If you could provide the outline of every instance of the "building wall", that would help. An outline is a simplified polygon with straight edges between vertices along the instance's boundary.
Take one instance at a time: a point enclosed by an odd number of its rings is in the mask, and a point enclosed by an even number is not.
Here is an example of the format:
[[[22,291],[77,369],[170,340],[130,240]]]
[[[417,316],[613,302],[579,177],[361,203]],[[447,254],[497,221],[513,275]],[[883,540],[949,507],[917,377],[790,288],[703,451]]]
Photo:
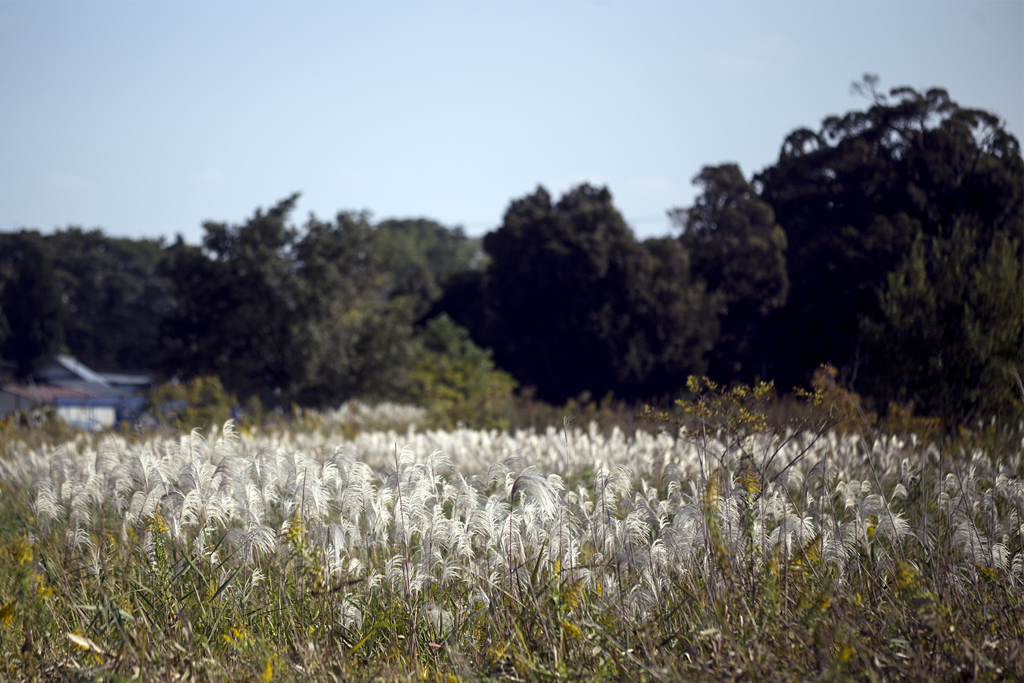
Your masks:
[[[58,417],[76,428],[93,431],[112,427],[117,423],[116,407],[112,405],[65,405],[56,405],[54,409]],[[0,420],[15,411],[26,411],[42,405],[36,402],[21,396],[5,391],[0,390]]]
[[[12,412],[19,410],[26,410],[32,407],[35,403],[23,397],[4,391],[0,391],[0,417],[5,417]]]
[[[55,408],[57,416],[75,428],[92,431],[112,427],[116,422],[116,412],[114,406],[90,406],[68,405],[59,405]]]

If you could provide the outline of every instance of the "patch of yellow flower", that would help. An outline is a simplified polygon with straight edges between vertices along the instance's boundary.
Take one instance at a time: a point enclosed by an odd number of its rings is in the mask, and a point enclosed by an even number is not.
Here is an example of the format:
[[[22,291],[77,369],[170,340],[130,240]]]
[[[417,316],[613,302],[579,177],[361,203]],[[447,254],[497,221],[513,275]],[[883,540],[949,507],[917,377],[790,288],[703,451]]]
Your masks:
[[[148,522],[146,527],[147,531],[156,534],[162,534],[168,532],[170,527],[163,518],[159,508],[159,506]]]
[[[16,612],[16,601],[11,601],[4,605],[0,610],[0,626],[7,628],[11,623]]]
[[[574,640],[578,640],[582,639],[582,634],[578,626],[567,621],[561,619],[560,623],[562,627]]]

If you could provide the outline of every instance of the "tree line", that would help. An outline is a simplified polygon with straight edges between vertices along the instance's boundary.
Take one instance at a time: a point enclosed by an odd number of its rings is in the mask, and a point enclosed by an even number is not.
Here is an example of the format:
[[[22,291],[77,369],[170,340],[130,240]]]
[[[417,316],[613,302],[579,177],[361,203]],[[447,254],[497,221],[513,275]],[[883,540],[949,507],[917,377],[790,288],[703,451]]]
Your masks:
[[[510,203],[500,226],[479,240],[426,219],[373,221],[368,213],[341,212],[332,221],[312,217],[300,227],[290,221],[297,194],[237,224],[206,222],[202,244],[116,238],[75,228],[44,235],[31,231],[0,235],[0,356],[22,376],[63,347],[96,368],[144,368],[180,378],[215,374],[236,394],[274,404],[331,405],[351,397],[444,401],[477,390],[485,406],[517,384],[556,404],[582,394],[644,400],[682,392],[688,375],[708,375],[721,382],[773,379],[782,390],[804,385],[821,362],[838,367],[841,381],[882,409],[891,402],[956,424],[993,416],[1020,417],[1024,352],[1024,167],[1019,142],[992,113],[958,106],[943,89],[879,91],[875,76],[855,85],[868,105],[787,135],[776,162],[748,179],[734,163],[705,167],[694,179],[701,192],[692,206],[670,209],[675,235],[638,241],[605,188],[580,185],[556,200],[543,187]]]

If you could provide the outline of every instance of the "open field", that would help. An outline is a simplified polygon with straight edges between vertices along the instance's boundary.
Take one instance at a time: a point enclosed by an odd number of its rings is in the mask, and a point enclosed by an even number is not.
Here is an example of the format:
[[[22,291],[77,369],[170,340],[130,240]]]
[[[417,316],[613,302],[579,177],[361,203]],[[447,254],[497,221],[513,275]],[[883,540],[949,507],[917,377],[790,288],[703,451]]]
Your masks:
[[[1024,582],[1022,445],[1018,426],[998,446],[925,444],[914,437],[783,431],[708,423],[684,434],[569,428],[514,432],[364,431],[348,439],[343,417],[310,431],[239,431],[233,426],[172,436],[79,435],[64,443],[5,442],[0,473],[0,678],[12,680],[273,680],[699,679],[1008,680],[1024,678]]]

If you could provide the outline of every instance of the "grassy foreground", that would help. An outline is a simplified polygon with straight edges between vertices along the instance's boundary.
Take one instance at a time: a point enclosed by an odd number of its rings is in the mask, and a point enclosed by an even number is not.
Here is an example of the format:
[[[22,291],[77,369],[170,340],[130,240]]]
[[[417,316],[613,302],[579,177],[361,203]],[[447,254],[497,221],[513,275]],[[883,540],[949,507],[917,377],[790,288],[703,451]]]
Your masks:
[[[850,433],[808,420],[801,430],[772,429],[750,405],[760,398],[754,393],[709,393],[666,433],[603,434],[596,428],[507,433],[470,431],[343,434],[235,431],[235,427],[143,439],[77,435],[62,443],[20,441],[7,434],[0,469],[0,680],[545,680],[550,679],[719,680],[1024,680],[1024,515],[1021,427],[931,443],[910,436]]]

